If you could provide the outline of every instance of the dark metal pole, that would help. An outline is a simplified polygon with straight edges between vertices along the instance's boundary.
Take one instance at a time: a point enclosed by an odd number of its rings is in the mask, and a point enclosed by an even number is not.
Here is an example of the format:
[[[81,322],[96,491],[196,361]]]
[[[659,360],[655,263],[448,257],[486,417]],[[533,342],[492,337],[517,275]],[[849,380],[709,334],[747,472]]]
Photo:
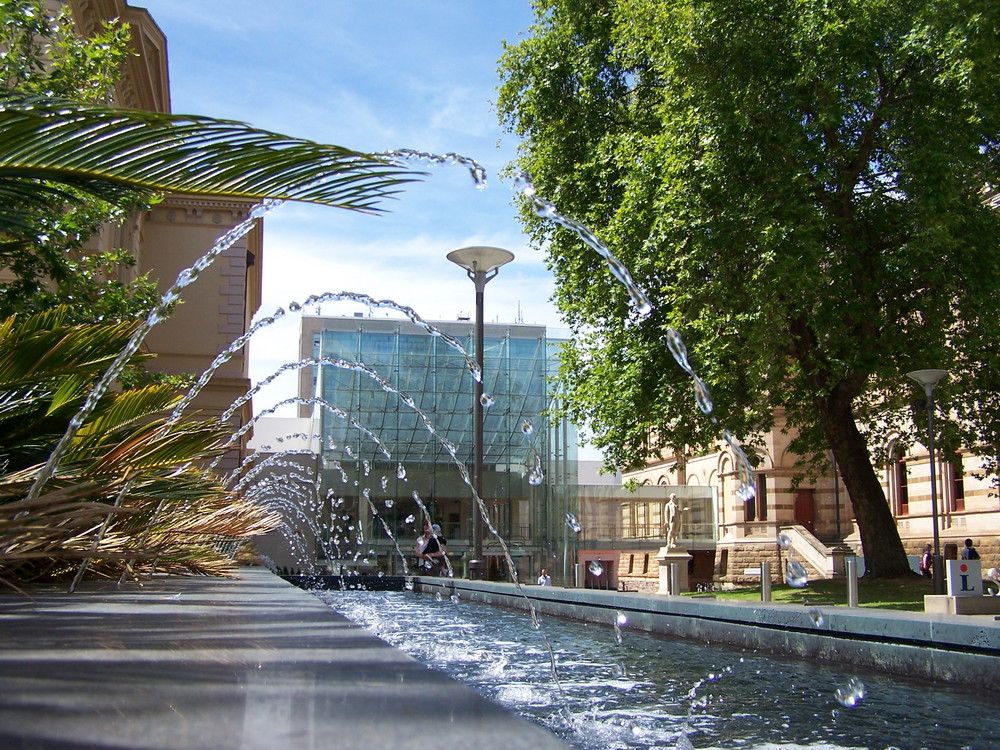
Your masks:
[[[483,459],[484,419],[482,398],[484,394],[484,289],[488,279],[486,273],[477,270],[468,274],[475,284],[476,306],[475,333],[475,360],[480,372],[480,379],[474,382],[474,459],[473,481],[476,497],[483,499]],[[484,576],[483,563],[483,525],[480,506],[473,496],[471,525],[472,531],[472,558],[469,563],[471,579],[480,579]]]
[[[929,426],[929,456],[930,466],[931,500],[933,546],[932,569],[933,593],[940,595],[945,593],[944,567],[940,549],[936,478],[935,461],[933,386],[926,389]]]
[[[454,250],[447,254],[448,259],[466,270],[468,277],[474,282],[476,297],[475,345],[475,361],[481,378],[474,383],[473,468],[473,484],[472,515],[469,529],[471,558],[468,565],[469,578],[484,578],[483,532],[484,524],[483,516],[484,452],[484,427],[483,402],[485,382],[484,363],[484,289],[486,284],[498,275],[498,268],[514,260],[514,255],[503,248],[484,246],[472,246]]]

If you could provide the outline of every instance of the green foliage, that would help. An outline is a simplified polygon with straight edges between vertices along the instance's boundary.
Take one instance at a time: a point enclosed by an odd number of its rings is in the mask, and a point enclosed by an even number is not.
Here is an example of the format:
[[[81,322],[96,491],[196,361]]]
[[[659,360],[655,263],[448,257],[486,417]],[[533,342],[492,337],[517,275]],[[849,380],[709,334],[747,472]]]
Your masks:
[[[114,251],[98,262],[103,272],[79,259],[84,242],[102,225],[118,223],[164,191],[261,199],[268,197],[311,201],[353,210],[376,211],[379,200],[393,193],[410,175],[392,164],[362,153],[257,130],[247,125],[208,118],[121,110],[106,106],[129,50],[127,26],[108,23],[91,38],[78,37],[68,14],[48,15],[42,0],[4,0],[0,5],[0,75],[6,90],[0,93],[0,264],[15,278],[0,289],[0,315],[39,309],[72,295],[84,319],[100,320],[146,312],[152,287],[147,279],[107,286],[99,277],[109,277],[108,261],[126,256]]]
[[[25,499],[32,480],[110,362],[125,346],[136,324],[68,324],[69,309],[59,308],[31,316],[19,316],[0,321],[0,582],[16,585],[41,578],[62,578],[73,573],[84,558],[94,560],[94,569],[105,575],[118,575],[129,561],[158,560],[161,568],[201,572],[222,571],[229,563],[214,547],[219,538],[250,535],[269,529],[277,520],[263,509],[242,505],[238,498],[231,497],[211,474],[196,467],[219,454],[227,431],[217,420],[203,422],[188,418],[171,423],[170,416],[180,397],[170,386],[154,385],[104,395],[39,498]]]
[[[6,195],[5,209],[20,219],[5,229],[0,244],[0,263],[13,277],[0,287],[0,316],[43,309],[71,300],[79,320],[127,319],[147,312],[153,287],[145,278],[129,283],[118,281],[119,271],[135,264],[128,254],[120,251],[106,254],[96,260],[80,259],[82,245],[104,224],[122,222],[128,209],[144,207],[146,198],[119,207],[68,189],[58,193],[59,200],[33,210],[17,195]],[[0,4],[0,82],[3,91],[65,98],[92,103],[109,103],[123,62],[129,54],[130,31],[125,24],[106,23],[90,38],[78,36],[67,9],[50,10],[42,0],[3,0]],[[40,185],[40,191],[53,191],[53,185]]]
[[[544,245],[557,280],[556,302],[579,338],[562,367],[572,416],[585,421],[614,464],[637,467],[659,448],[682,452],[712,446],[718,428],[694,409],[690,381],[673,361],[662,339],[666,325],[682,332],[695,368],[713,392],[718,421],[746,440],[770,428],[777,409],[799,433],[795,448],[806,458],[823,463],[828,449],[858,470],[844,473],[864,534],[879,535],[864,514],[870,508],[883,528],[887,516],[867,445],[882,447],[890,435],[906,434],[913,388],[902,373],[930,366],[949,369],[953,375],[938,393],[943,410],[958,416],[941,427],[968,445],[997,445],[1000,383],[995,350],[1000,328],[993,301],[1000,286],[1000,213],[983,205],[983,187],[997,184],[1000,134],[998,7],[987,0],[785,0],[765,3],[758,0],[552,0],[538,3],[533,34],[505,51],[499,109],[506,125],[525,139],[517,167],[530,172],[541,195],[594,229],[627,267],[655,304],[651,316],[638,318],[598,257],[568,234],[523,209],[535,243]],[[894,545],[894,567],[903,570],[902,548]]]
[[[0,47],[4,52],[0,58],[0,89],[68,98],[80,101],[109,103],[122,64],[129,54],[130,29],[121,22],[106,22],[92,37],[84,38],[76,34],[68,9],[60,8],[51,11],[42,0],[0,0]]]

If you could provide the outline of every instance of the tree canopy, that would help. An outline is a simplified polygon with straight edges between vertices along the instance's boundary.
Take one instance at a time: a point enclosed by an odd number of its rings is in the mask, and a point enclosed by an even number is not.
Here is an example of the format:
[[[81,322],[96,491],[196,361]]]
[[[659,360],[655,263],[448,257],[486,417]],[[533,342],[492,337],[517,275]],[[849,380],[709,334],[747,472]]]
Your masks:
[[[524,139],[516,168],[529,171],[540,194],[596,230],[654,302],[651,315],[638,316],[597,257],[569,234],[523,210],[535,243],[545,247],[557,281],[556,302],[577,336],[561,367],[570,415],[586,424],[612,464],[636,468],[661,449],[684,452],[714,445],[719,427],[693,409],[689,379],[670,356],[663,334],[670,325],[682,333],[699,374],[711,389],[719,422],[748,441],[770,429],[779,411],[798,434],[793,447],[808,461],[821,462],[831,450],[850,494],[872,575],[902,575],[909,567],[874,466],[890,435],[909,439],[913,390],[903,373],[931,366],[952,373],[937,395],[950,420],[938,420],[951,440],[996,451],[1000,410],[996,349],[1000,328],[994,302],[1000,283],[1000,213],[984,204],[984,190],[999,183],[1000,119],[998,7],[986,0],[606,0],[538,0],[531,34],[505,50],[499,111],[507,127]]]

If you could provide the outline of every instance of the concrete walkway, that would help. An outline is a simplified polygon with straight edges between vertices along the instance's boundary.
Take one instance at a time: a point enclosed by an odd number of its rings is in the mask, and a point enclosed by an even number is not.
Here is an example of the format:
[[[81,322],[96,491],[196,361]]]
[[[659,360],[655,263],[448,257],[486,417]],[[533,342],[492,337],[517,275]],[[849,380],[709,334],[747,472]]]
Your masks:
[[[30,599],[14,593],[0,594],[0,748],[7,750],[69,750],[127,748],[134,750],[281,750],[286,749],[443,747],[452,750],[545,750],[568,747],[547,731],[480,697],[477,693],[405,655],[328,608],[320,600],[261,568],[246,568],[239,580],[161,577],[143,585],[86,584],[71,596],[62,588],[32,589]]]

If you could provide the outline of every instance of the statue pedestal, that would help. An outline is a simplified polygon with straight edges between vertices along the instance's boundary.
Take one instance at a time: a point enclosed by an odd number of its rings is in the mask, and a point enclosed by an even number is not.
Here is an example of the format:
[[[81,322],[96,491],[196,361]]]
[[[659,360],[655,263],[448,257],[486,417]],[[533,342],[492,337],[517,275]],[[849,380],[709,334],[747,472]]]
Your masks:
[[[665,595],[678,595],[688,591],[688,564],[692,557],[684,548],[676,547],[661,547],[656,556],[659,564],[659,587],[657,593]]]

